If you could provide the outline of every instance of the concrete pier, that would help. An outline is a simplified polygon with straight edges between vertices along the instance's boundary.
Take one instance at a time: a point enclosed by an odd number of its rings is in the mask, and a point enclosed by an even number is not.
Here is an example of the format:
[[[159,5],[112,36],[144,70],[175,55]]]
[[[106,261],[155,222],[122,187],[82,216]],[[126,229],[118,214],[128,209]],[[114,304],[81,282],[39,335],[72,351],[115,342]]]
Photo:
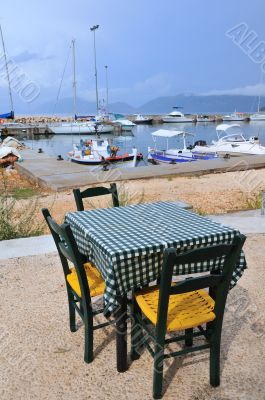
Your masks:
[[[26,149],[21,151],[23,162],[16,164],[16,169],[22,174],[42,187],[56,191],[60,191],[89,185],[107,182],[140,179],[147,179],[170,176],[198,176],[213,173],[221,173],[233,171],[245,171],[253,169],[265,168],[265,156],[255,156],[233,157],[226,159],[202,160],[194,162],[181,163],[172,165],[166,165],[166,164],[142,166],[135,168],[114,168],[104,172],[100,167],[95,168],[88,166],[80,165],[64,160],[59,162],[56,157],[52,157],[44,153],[39,153],[35,150]]]

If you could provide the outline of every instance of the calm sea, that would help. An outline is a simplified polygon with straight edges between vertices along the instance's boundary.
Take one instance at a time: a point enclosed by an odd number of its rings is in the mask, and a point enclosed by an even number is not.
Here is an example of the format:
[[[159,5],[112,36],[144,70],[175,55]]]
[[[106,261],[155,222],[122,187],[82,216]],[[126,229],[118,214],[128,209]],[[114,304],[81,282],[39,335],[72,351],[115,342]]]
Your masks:
[[[120,152],[130,151],[133,146],[146,157],[148,146],[153,146],[154,142],[151,133],[159,129],[179,130],[183,130],[194,134],[194,138],[187,139],[188,144],[200,139],[204,140],[209,144],[216,139],[216,128],[217,124],[213,123],[199,123],[195,124],[191,123],[183,124],[171,124],[155,125],[143,125],[135,126],[132,132],[123,132],[122,134],[118,135],[109,134],[101,135],[102,138],[106,137],[110,139],[112,143],[116,145],[120,148]],[[67,153],[71,150],[74,143],[79,143],[81,138],[92,138],[95,136],[89,135],[90,136],[83,135],[79,137],[78,135],[54,135],[47,138],[43,136],[37,137],[33,140],[25,140],[25,143],[31,148],[35,149],[42,148],[42,150],[51,156],[57,157],[60,154],[63,158],[67,158]],[[242,130],[246,138],[250,136],[259,136],[261,143],[265,146],[265,121],[258,121],[256,122],[241,122]],[[169,139],[169,147],[182,148],[183,144],[181,139],[171,138],[173,139]],[[166,140],[162,138],[157,138],[157,148],[162,149],[166,149]]]

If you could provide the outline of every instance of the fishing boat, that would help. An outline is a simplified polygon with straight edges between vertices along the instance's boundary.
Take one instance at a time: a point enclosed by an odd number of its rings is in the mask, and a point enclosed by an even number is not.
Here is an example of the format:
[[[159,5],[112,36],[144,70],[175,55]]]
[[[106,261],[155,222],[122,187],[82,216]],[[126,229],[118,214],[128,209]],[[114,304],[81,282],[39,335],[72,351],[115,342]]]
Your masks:
[[[265,147],[261,145],[258,137],[254,136],[247,139],[244,137],[241,126],[238,124],[221,124],[216,127],[216,131],[218,140],[217,141],[213,141],[211,145],[197,145],[193,148],[192,152],[199,153],[203,155],[211,155],[216,154],[222,156],[228,155],[232,156],[251,155],[265,155]]]
[[[180,107],[173,107],[175,110],[168,114],[163,117],[162,120],[165,123],[183,123],[194,122],[192,118],[188,117],[187,118],[184,114],[177,110]]]
[[[152,124],[153,118],[149,118],[140,114],[137,114],[136,117],[133,122],[138,125],[141,124]]]
[[[131,153],[127,153],[119,154],[120,149],[116,146],[112,146],[107,139],[94,139],[85,141],[81,139],[79,144],[75,144],[72,151],[68,153],[68,156],[71,161],[79,164],[86,165],[94,166],[99,165],[105,165],[115,163],[122,163],[131,164],[127,166],[135,167],[137,161],[143,158],[142,154],[138,154],[136,148],[132,149]]]
[[[152,163],[165,163],[172,164],[186,162],[191,162],[195,161],[199,159],[205,159],[214,158],[211,156],[194,153],[191,150],[192,146],[187,147],[186,141],[186,137],[193,137],[194,135],[190,133],[184,131],[170,130],[161,129],[151,133],[155,144],[154,148],[148,147],[148,161]],[[183,141],[183,148],[169,148],[169,140],[174,138],[181,138]],[[166,150],[161,150],[157,149],[157,137],[166,139]]]

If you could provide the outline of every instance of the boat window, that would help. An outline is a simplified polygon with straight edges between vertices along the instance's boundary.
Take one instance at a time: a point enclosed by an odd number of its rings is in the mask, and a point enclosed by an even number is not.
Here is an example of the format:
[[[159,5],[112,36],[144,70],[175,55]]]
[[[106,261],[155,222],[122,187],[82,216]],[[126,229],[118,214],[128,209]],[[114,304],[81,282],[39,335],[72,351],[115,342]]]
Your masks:
[[[224,141],[231,142],[245,142],[245,140],[242,135],[232,135],[230,136],[229,136],[222,138],[226,140]]]

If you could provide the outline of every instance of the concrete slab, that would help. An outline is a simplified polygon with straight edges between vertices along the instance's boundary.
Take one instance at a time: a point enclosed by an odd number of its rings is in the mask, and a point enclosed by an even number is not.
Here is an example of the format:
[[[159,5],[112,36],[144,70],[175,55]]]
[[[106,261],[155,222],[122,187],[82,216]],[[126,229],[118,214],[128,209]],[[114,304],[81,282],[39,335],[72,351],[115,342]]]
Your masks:
[[[53,239],[51,235],[44,235],[42,236],[25,238],[8,240],[4,241],[0,241],[0,259],[8,259],[20,257],[24,257],[34,255],[38,255],[50,253],[56,251],[56,247],[54,243]]]
[[[265,215],[261,215],[261,210],[251,210],[247,211],[243,211],[234,213],[229,213],[221,215],[213,215],[209,216],[211,219],[224,225],[227,225],[237,229],[244,234],[265,234]]]
[[[21,173],[45,187],[49,187],[57,191],[92,184],[114,181],[141,179],[150,179],[155,177],[170,176],[199,176],[204,174],[237,171],[244,171],[252,169],[265,168],[265,156],[255,156],[233,157],[229,159],[224,159],[202,160],[194,162],[181,163],[172,165],[155,165],[143,166],[135,168],[115,168],[108,171],[96,170],[90,167],[79,165],[65,161],[57,161],[56,158],[37,153],[37,151],[27,149],[22,152],[24,162],[20,163],[16,163],[16,167]]]

